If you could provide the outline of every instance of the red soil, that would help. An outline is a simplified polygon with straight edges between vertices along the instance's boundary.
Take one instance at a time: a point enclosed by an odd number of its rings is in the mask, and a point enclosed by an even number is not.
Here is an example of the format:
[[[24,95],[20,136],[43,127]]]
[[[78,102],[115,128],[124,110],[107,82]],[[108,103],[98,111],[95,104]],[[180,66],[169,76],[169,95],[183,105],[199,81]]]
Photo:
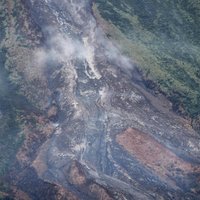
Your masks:
[[[135,129],[129,128],[127,130],[122,133],[118,135],[116,139],[119,144],[136,158],[141,164],[150,169],[161,178],[167,179],[169,181],[168,177],[171,176],[183,176],[190,172],[200,172],[200,167],[198,166],[193,166],[189,163],[180,158],[167,148],[163,145],[158,142],[158,141],[148,134],[142,132]]]

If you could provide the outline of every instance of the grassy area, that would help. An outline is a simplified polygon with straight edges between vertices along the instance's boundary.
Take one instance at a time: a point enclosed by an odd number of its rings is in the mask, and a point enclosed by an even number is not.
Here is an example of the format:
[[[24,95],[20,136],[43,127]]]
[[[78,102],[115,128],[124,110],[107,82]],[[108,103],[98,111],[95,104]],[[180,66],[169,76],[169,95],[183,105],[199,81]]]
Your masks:
[[[157,88],[163,92],[173,103],[174,109],[182,114],[187,115],[192,118],[197,118],[200,114],[200,30],[199,26],[200,22],[200,2],[197,0],[170,0],[147,0],[96,0],[94,6],[94,11],[97,18],[102,18],[109,24],[106,28],[106,32],[111,38],[119,43],[124,54],[128,55],[137,63],[143,74],[145,80],[150,80],[154,82]]]
[[[2,0],[0,3],[0,24],[1,28],[0,33],[0,199],[11,199],[7,196],[3,196],[9,193],[9,185],[5,181],[3,177],[6,176],[8,171],[13,164],[15,159],[16,154],[23,141],[24,136],[21,132],[20,127],[20,121],[19,121],[23,104],[23,101],[20,106],[18,99],[21,99],[17,93],[17,86],[9,81],[10,72],[6,68],[6,64],[9,58],[8,49],[9,43],[11,47],[15,46],[11,43],[14,41],[12,36],[10,38],[11,32],[15,28],[11,27],[16,24],[14,23],[17,19],[11,18],[12,11],[9,15],[9,9],[8,9],[11,4],[16,2],[15,0],[11,1]],[[7,41],[8,45],[5,45]],[[14,21],[11,23],[12,19]]]
[[[18,119],[18,114],[20,114],[20,112],[16,106],[16,102],[15,101],[17,96],[15,92],[16,90],[15,86],[11,84],[7,78],[8,74],[4,67],[5,61],[5,52],[1,50],[0,51],[0,84],[0,177],[5,174],[15,157],[18,148],[21,144],[23,140],[23,136],[20,132],[19,123],[17,119]]]
[[[28,85],[24,77],[25,71],[29,67],[30,51],[33,51],[34,46],[39,43],[38,39],[41,35],[35,31],[35,29],[29,23],[28,13],[23,5],[21,0],[2,0],[0,3],[0,24],[1,28],[0,33],[0,200],[2,195],[9,193],[9,184],[5,182],[5,178],[9,171],[13,166],[17,153],[24,140],[25,134],[23,134],[24,119],[30,112],[35,111],[35,106],[31,104],[27,97],[29,93],[32,94],[31,90],[25,88]],[[23,87],[26,92],[23,93]],[[37,94],[38,91],[35,89]]]
[[[19,118],[20,112],[19,108],[16,104],[16,100],[15,102],[17,96],[16,91],[16,87],[9,82],[8,77],[8,72],[4,69],[5,65],[6,55],[5,51],[2,48],[0,51],[0,199],[11,199],[8,194],[10,193],[9,183],[5,182],[5,181],[3,177],[6,176],[8,171],[13,164],[15,159],[15,156],[24,139],[24,134],[20,133]]]

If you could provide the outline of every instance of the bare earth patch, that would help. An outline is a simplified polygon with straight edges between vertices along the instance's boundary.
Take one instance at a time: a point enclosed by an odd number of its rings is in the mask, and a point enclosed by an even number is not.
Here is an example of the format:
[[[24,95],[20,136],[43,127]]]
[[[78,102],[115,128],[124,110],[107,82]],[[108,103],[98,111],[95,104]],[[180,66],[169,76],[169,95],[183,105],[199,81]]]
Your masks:
[[[90,191],[96,195],[97,199],[102,200],[112,200],[112,199],[108,194],[105,189],[104,189],[96,184],[92,184],[90,187]]]
[[[78,185],[82,185],[86,183],[86,179],[85,175],[83,171],[80,167],[76,161],[74,163],[73,161],[70,171],[70,179],[73,184]]]
[[[194,166],[188,162],[187,162],[180,158],[167,148],[159,143],[158,141],[151,136],[138,130],[130,128],[129,128],[122,133],[118,135],[117,135],[116,139],[119,144],[130,153],[143,165],[151,170],[161,178],[167,180],[168,183],[173,184],[173,182],[169,181],[168,177],[181,176],[188,175],[186,174],[191,173],[200,172],[200,167],[198,166]]]

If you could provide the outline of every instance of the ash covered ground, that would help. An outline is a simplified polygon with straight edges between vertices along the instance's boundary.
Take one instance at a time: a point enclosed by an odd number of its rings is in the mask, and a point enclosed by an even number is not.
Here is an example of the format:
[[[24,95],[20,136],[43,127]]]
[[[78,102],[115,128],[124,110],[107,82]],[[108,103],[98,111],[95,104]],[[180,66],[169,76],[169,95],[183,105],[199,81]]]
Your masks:
[[[22,111],[17,113],[24,139],[18,150],[12,166],[2,180],[10,184],[10,190],[0,193],[2,198],[25,199],[105,199],[189,199],[194,200],[200,198],[200,142],[200,136],[193,130],[188,121],[173,113],[170,102],[161,94],[156,95],[150,90],[146,88],[134,62],[120,53],[115,43],[107,38],[100,24],[96,20],[93,14],[91,1],[71,0],[35,0],[13,1],[2,2],[7,18],[6,31],[0,47],[6,49],[7,60],[6,69],[9,73],[9,80],[17,86],[17,98],[26,98],[15,106]],[[17,5],[21,9],[19,14],[14,13]],[[23,35],[21,41],[17,34]]]

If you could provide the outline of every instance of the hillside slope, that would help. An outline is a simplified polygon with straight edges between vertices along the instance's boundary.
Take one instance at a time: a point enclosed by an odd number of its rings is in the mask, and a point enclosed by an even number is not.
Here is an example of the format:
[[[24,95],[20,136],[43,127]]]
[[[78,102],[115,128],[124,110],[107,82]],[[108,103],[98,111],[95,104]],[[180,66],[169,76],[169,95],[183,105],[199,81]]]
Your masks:
[[[148,69],[148,65],[141,65],[143,59],[148,58],[144,63],[151,60],[139,51],[148,50],[146,55],[154,58],[151,50],[147,49],[139,39],[138,45],[133,52],[138,49],[138,57],[131,60],[122,54],[117,43],[124,44],[132,46],[133,40],[124,33],[98,15],[97,8],[94,4],[96,19],[92,10],[92,0],[2,0],[0,4],[1,27],[0,50],[0,199],[41,200],[131,200],[135,199],[140,200],[200,200],[200,136],[191,126],[189,120],[183,118],[172,111],[170,102],[160,93],[156,95],[150,90],[143,84],[143,80],[134,65],[141,66],[145,75],[145,68],[149,77],[155,74]],[[148,31],[142,31],[137,37],[141,37]],[[113,40],[117,35],[119,40]],[[146,78],[146,84],[150,80]]]
[[[118,43],[125,54],[131,57],[142,71],[144,80],[149,87],[162,91],[173,103],[173,107],[175,111],[193,118],[198,119],[200,112],[200,52],[200,2],[197,0],[188,0],[184,1],[178,0],[171,1],[147,0],[107,0],[95,0],[94,12],[97,19],[103,18],[107,24],[104,26],[108,36]]]

